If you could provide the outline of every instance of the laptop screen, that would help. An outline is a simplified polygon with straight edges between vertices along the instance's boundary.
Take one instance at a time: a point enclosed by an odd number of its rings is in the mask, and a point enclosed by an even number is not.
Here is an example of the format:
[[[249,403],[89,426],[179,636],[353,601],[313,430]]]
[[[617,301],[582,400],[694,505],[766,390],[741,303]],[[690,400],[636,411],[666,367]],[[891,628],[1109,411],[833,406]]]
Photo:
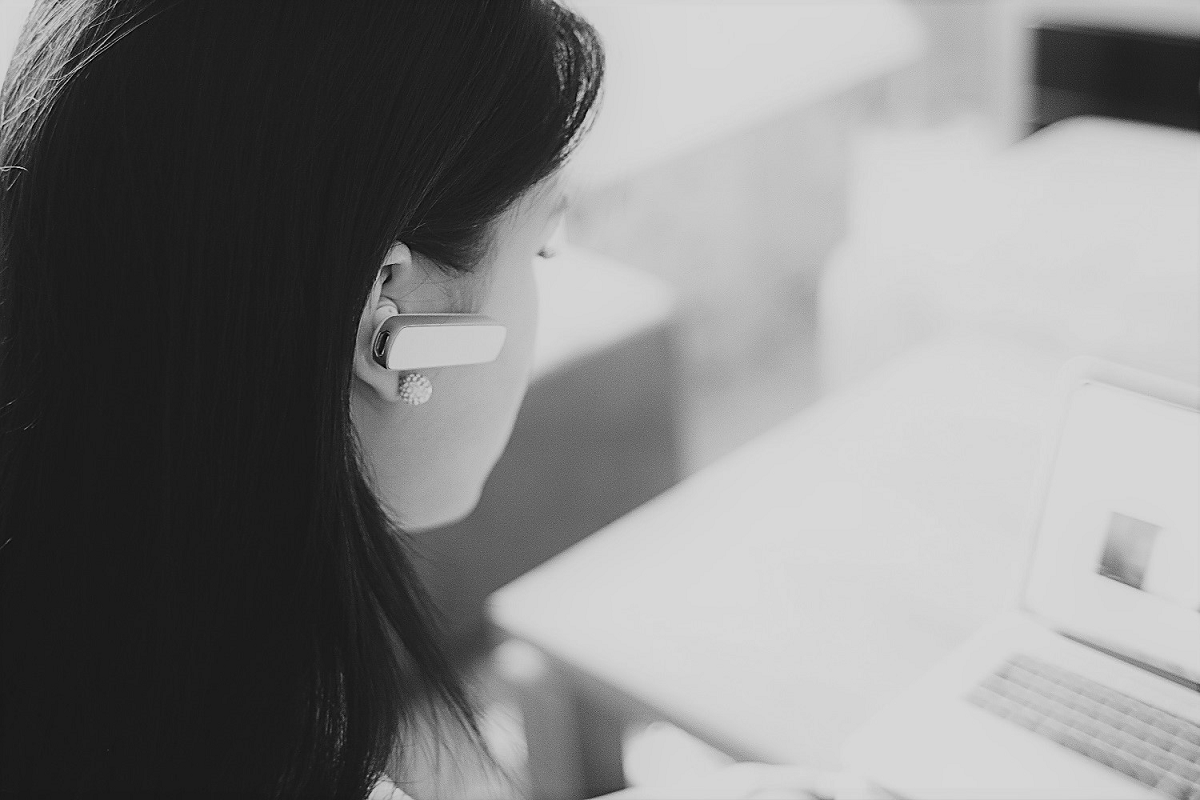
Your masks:
[[[1127,389],[1092,380],[1080,384],[1071,395],[1049,479],[1025,601],[1028,608],[1048,620],[1055,628],[1194,682],[1200,682],[1200,412]]]

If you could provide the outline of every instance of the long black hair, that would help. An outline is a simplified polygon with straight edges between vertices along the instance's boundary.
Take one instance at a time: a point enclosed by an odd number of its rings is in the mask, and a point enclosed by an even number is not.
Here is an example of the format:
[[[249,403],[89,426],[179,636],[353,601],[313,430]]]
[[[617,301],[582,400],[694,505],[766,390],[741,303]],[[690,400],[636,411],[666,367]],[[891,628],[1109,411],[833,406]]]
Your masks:
[[[373,493],[350,419],[349,400],[357,326],[382,258],[396,240],[452,271],[476,267],[498,214],[559,167],[586,125],[604,70],[600,41],[586,21],[547,0],[41,0],[28,18],[3,87],[0,125],[0,795],[363,797],[397,745],[417,698],[431,696],[470,724],[470,707],[440,648],[401,533]]]

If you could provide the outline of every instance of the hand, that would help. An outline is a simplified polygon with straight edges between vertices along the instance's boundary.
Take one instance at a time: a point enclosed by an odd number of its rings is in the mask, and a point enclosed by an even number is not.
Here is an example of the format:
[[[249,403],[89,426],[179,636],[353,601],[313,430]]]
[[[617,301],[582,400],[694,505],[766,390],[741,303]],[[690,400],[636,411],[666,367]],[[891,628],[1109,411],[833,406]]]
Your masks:
[[[805,767],[773,765],[753,762],[743,762],[727,766],[679,785],[638,787],[607,795],[596,800],[823,800],[832,796],[833,774]]]

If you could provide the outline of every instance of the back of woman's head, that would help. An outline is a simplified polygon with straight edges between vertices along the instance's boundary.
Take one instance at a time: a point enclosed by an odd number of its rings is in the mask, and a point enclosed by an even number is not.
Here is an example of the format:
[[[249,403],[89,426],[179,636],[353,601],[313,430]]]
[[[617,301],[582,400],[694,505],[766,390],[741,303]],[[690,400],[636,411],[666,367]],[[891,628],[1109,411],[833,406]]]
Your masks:
[[[8,73],[0,122],[0,759],[0,789],[21,797],[35,791],[75,791],[83,795],[364,797],[418,696],[431,695],[464,714],[468,708],[438,649],[399,534],[372,490],[351,423],[348,400],[357,325],[382,257],[399,240],[449,270],[472,270],[488,247],[490,224],[516,199],[555,170],[576,140],[597,94],[602,66],[599,44],[588,25],[547,0],[254,0],[47,0],[34,7]]]

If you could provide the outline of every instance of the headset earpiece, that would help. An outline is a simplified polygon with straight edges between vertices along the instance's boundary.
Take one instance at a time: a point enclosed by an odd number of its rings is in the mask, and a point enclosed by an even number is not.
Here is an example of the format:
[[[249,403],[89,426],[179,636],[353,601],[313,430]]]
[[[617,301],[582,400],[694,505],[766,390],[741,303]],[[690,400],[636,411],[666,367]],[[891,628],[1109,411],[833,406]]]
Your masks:
[[[379,325],[372,340],[372,356],[379,365],[390,370],[411,370],[488,363],[497,359],[505,341],[506,328],[487,316],[476,314],[394,314]]]

